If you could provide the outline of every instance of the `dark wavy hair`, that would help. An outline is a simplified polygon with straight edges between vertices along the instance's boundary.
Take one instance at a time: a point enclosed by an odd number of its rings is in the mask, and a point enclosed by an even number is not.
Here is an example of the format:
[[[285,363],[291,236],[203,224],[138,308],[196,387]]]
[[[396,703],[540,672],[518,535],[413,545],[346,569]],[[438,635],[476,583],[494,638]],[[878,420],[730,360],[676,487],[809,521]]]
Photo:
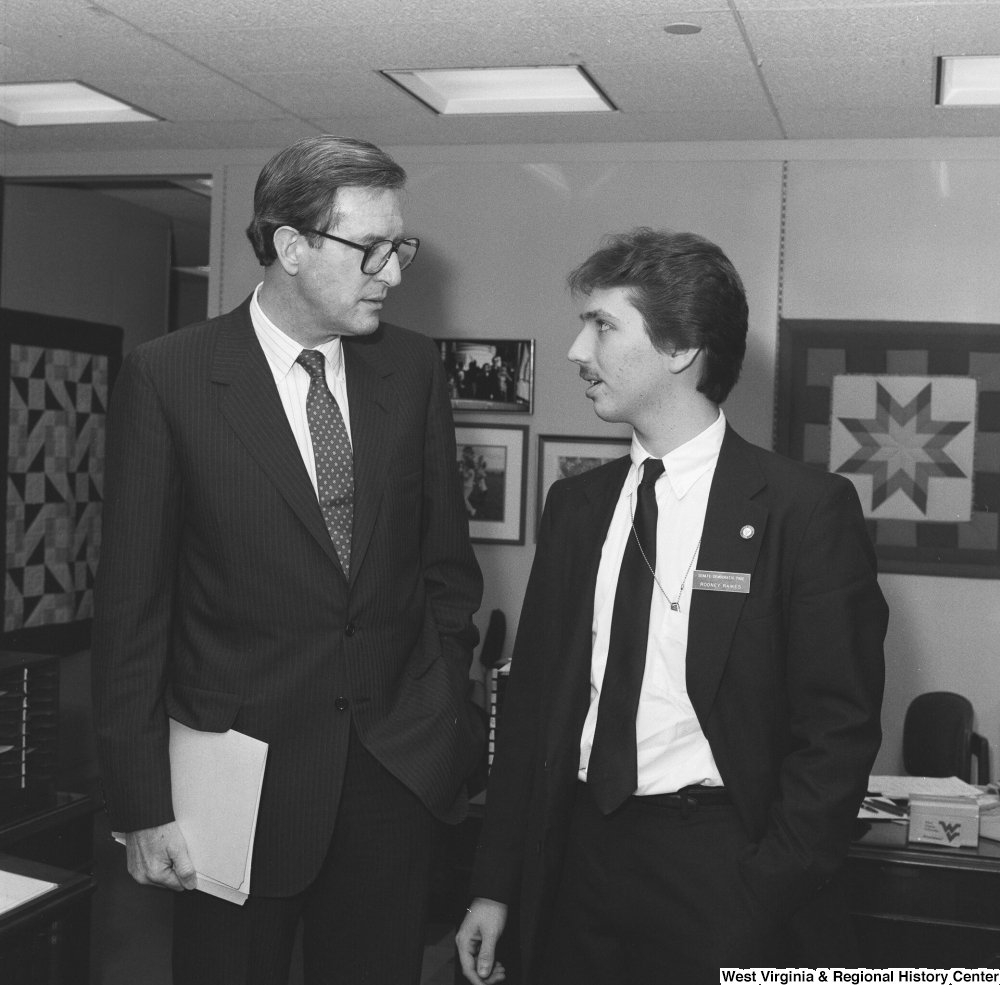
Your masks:
[[[627,233],[608,236],[601,248],[568,275],[568,284],[575,295],[590,295],[595,289],[626,288],[630,302],[642,316],[653,345],[662,352],[700,347],[706,354],[698,390],[716,404],[722,404],[738,379],[745,353],[749,311],[742,282],[732,263],[720,248],[697,234],[657,231],[641,226]]]
[[[255,187],[253,217],[246,232],[261,265],[268,266],[277,259],[272,236],[277,229],[286,225],[298,229],[323,229],[336,222],[335,197],[339,188],[349,186],[383,189],[399,189],[406,183],[406,172],[378,146],[357,139],[325,135],[301,139],[277,154],[262,168]],[[315,247],[320,238],[306,234],[307,240]]]

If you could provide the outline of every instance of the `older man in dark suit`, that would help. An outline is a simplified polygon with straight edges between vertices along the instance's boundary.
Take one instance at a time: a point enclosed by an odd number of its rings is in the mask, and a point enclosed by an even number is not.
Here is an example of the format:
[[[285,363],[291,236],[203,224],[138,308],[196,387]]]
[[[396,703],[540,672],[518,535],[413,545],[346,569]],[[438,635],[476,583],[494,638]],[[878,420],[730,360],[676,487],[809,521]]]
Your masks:
[[[483,729],[464,701],[482,584],[462,505],[448,392],[437,349],[429,339],[379,322],[383,300],[417,252],[418,240],[404,237],[399,194],[406,175],[386,154],[365,142],[325,136],[303,140],[275,156],[260,173],[248,235],[265,270],[262,285],[234,312],[140,347],[125,360],[109,414],[104,543],[97,587],[93,650],[95,710],[104,788],[111,825],[127,834],[128,869],[138,881],[179,890],[193,886],[193,869],[172,812],[167,717],[200,731],[240,731],[270,743],[257,826],[249,900],[242,907],[199,892],[179,892],[175,906],[174,980],[215,984],[285,982],[298,919],[304,917],[305,968],[308,982],[418,982],[429,856],[437,822],[456,822],[464,815],[463,779],[478,758]]]
[[[634,427],[631,456],[553,485],[545,508],[516,641],[473,883],[476,898],[457,938],[466,978],[475,983],[502,980],[494,951],[511,903],[520,902],[522,952],[527,982],[628,985],[638,982],[719,982],[719,966],[769,965],[775,938],[808,910],[838,917],[829,882],[843,856],[879,743],[886,606],[876,580],[875,558],[854,487],[845,479],[797,464],[746,443],[729,425],[719,407],[737,379],[745,349],[747,306],[740,277],[719,248],[697,236],[640,230],[614,238],[570,276],[581,305],[582,330],[570,350],[600,418]],[[826,937],[827,954],[848,954],[847,943]]]

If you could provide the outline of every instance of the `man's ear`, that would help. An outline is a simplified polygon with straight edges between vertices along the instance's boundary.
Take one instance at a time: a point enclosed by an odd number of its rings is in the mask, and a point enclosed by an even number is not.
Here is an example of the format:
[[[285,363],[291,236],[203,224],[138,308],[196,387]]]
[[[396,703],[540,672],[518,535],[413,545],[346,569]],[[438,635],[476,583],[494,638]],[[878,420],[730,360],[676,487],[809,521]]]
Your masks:
[[[299,272],[302,250],[310,247],[303,236],[291,226],[281,226],[273,233],[273,241],[278,261],[289,276],[294,276]]]
[[[668,367],[670,372],[674,374],[679,374],[684,372],[694,364],[702,352],[702,347],[679,350],[675,350],[668,354]]]

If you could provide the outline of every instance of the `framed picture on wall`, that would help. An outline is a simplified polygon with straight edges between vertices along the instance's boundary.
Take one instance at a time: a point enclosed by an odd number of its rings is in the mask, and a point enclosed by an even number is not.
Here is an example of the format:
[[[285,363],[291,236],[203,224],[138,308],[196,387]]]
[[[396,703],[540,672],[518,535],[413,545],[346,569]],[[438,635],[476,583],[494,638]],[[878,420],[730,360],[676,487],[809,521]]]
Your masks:
[[[456,430],[457,452],[457,466],[462,482],[464,502],[469,521],[470,536],[473,543],[522,545],[525,541],[525,533],[528,427],[520,425],[457,425]]]
[[[631,447],[631,438],[562,436],[558,435],[540,435],[538,441],[538,466],[536,528],[540,522],[545,499],[552,484],[559,479],[577,475],[626,455]]]
[[[1000,578],[1000,332],[995,324],[806,320],[783,320],[780,324],[775,449],[792,458],[843,475],[855,485],[878,558],[880,572],[980,578]]]
[[[435,339],[448,377],[452,408],[459,411],[479,411],[532,414],[533,409],[534,369],[534,340]]]

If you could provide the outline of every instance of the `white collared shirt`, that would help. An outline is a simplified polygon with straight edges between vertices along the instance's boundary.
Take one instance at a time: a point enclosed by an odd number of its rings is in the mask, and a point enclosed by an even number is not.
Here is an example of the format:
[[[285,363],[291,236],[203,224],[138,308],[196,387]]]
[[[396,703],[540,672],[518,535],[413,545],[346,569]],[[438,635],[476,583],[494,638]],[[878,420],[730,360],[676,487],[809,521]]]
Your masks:
[[[654,485],[658,512],[655,573],[662,590],[654,584],[650,610],[646,660],[636,722],[639,795],[670,793],[691,784],[722,785],[722,780],[686,690],[686,655],[692,583],[711,485],[725,431],[725,418],[720,409],[719,418],[703,432],[662,458],[665,470]],[[603,548],[595,590],[592,636],[591,702],[581,738],[579,778],[585,780],[597,722],[600,694],[606,667],[617,580],[630,531],[642,461],[650,456],[633,435],[630,466]],[[675,602],[680,591],[680,611],[672,611],[664,592]]]
[[[262,285],[257,286],[250,302],[250,315],[253,327],[274,377],[280,399],[314,489],[318,491],[314,451],[307,416],[306,400],[311,379],[305,368],[295,361],[304,348],[274,324],[263,311],[258,302],[258,293]],[[335,338],[316,347],[324,355],[327,384],[339,407],[352,445],[351,430],[342,345],[340,337]]]

